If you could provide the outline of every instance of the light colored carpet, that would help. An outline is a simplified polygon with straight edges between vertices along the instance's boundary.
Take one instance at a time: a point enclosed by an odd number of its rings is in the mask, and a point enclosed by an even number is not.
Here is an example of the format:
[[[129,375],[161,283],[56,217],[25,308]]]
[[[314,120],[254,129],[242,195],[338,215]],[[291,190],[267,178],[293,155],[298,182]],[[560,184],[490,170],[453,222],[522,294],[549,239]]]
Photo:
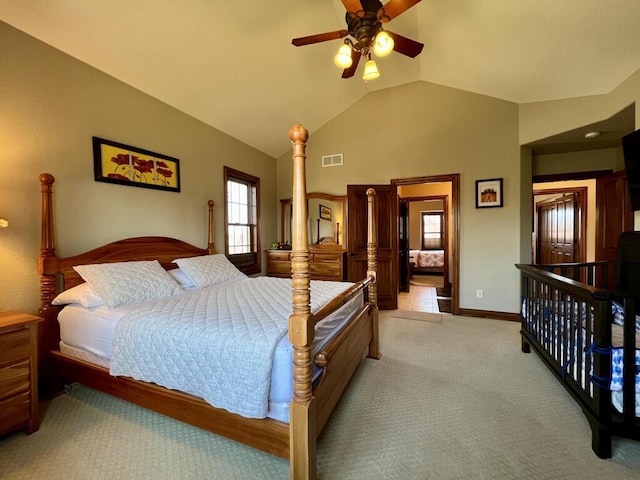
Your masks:
[[[442,323],[443,319],[443,315],[439,313],[422,312],[414,311],[400,310],[396,310],[390,313],[390,318],[400,318],[404,319],[413,320],[423,321],[437,323]]]
[[[640,478],[640,442],[616,438],[612,460],[600,460],[591,452],[589,426],[580,409],[534,354],[521,354],[518,323],[444,315],[442,324],[393,318],[390,312],[381,312],[382,360],[364,359],[318,442],[318,473],[320,480],[387,479],[636,479]],[[67,394],[52,401],[44,417],[40,431],[26,437],[21,431],[0,439],[0,479],[288,479],[288,462],[167,418],[79,385]]]

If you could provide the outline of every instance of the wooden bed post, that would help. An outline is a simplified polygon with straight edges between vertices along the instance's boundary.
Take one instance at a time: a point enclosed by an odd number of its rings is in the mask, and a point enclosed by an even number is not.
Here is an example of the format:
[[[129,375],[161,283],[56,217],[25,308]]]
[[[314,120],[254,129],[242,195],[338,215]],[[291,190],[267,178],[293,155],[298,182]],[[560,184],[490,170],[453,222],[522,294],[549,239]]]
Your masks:
[[[215,245],[214,232],[214,201],[209,199],[208,204],[208,244],[207,248],[210,255],[216,253]]]
[[[310,312],[310,291],[309,252],[307,226],[307,204],[306,195],[305,150],[308,132],[304,126],[296,125],[289,132],[293,147],[293,225],[291,258],[292,272],[292,294],[293,312],[289,319],[289,339],[293,346],[294,382],[294,397],[290,406],[290,470],[291,480],[307,480],[316,478],[316,430],[315,426],[316,414],[315,400],[312,394],[311,347],[314,336],[315,321]]]
[[[374,199],[375,195],[375,191],[372,187],[366,190],[368,206],[367,259],[367,275],[375,280],[368,285],[369,293],[369,301],[371,305],[372,313],[372,327],[373,333],[369,348],[368,357],[376,359],[381,358],[379,347],[378,305],[377,304],[377,231],[375,209]]]
[[[40,282],[41,300],[38,315],[45,319],[39,327],[38,344],[38,352],[39,392],[44,399],[58,393],[59,385],[54,377],[49,360],[49,352],[58,348],[57,341],[59,335],[57,317],[58,309],[51,304],[57,293],[57,280],[56,273],[58,269],[58,260],[56,256],[53,224],[52,187],[55,180],[52,175],[44,173],[39,176],[41,187],[41,246],[38,261],[38,271],[40,275]]]

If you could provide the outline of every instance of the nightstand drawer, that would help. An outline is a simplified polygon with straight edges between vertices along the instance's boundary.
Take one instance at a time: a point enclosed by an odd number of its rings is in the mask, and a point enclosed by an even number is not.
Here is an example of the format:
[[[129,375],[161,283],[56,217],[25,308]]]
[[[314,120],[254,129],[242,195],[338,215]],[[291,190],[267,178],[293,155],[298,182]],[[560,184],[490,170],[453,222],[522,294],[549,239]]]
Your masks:
[[[29,359],[29,338],[30,334],[28,329],[24,328],[6,333],[0,335],[0,368],[21,361]]]
[[[0,401],[22,392],[27,392],[30,387],[30,364],[28,359],[7,367],[0,368]]]
[[[0,402],[0,410],[3,414],[0,418],[0,434],[13,429],[15,425],[26,424],[30,417],[30,411],[31,401],[29,393],[28,392],[12,397]]]
[[[25,428],[27,434],[35,432],[39,426],[37,371],[37,356],[38,324],[43,318],[24,313],[12,311],[0,312],[0,436],[13,430]]]

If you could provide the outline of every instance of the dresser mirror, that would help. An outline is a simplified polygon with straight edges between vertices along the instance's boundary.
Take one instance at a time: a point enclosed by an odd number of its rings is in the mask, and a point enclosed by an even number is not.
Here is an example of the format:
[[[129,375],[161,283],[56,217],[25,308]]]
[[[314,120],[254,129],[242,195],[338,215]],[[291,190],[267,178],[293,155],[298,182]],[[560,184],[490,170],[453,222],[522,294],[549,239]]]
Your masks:
[[[339,196],[322,193],[307,193],[308,215],[308,240],[310,245],[328,248],[345,248],[347,211],[346,204],[346,196]],[[292,199],[281,199],[281,219],[280,242],[292,244]]]

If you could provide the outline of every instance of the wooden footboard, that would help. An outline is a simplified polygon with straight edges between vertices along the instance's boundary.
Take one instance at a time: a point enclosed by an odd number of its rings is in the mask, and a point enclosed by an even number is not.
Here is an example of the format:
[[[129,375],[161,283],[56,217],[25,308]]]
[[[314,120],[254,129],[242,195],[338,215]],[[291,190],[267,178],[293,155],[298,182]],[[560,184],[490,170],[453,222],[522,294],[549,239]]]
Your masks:
[[[635,415],[635,320],[632,312],[636,311],[633,294],[621,292],[614,293],[581,282],[577,279],[591,280],[594,284],[603,280],[615,266],[607,263],[581,265],[576,264],[547,266],[517,265],[521,272],[522,309],[522,352],[535,351],[580,405],[590,424],[592,431],[592,448],[600,458],[611,457],[611,435],[622,435],[637,439],[640,434],[640,425]],[[612,394],[610,387],[612,376],[612,347],[619,346],[612,342],[612,300],[617,297],[625,306],[626,319],[624,329],[624,361],[625,365],[623,414],[618,413],[612,403]],[[571,275],[571,279],[558,274],[553,271]]]

